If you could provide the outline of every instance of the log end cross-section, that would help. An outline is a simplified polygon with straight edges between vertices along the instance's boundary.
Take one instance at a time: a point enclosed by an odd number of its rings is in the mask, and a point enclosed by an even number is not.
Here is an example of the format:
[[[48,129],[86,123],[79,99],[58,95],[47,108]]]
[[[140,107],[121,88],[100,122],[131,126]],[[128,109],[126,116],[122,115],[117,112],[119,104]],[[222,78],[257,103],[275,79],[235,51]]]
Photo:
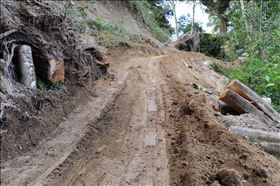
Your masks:
[[[49,60],[48,78],[51,82],[55,83],[56,82],[58,82],[64,79],[65,71],[64,66],[64,62],[65,61],[61,60],[55,58],[53,58]]]
[[[280,124],[280,115],[276,110],[272,108],[270,104],[266,103],[260,96],[248,87],[236,79],[235,79],[226,87],[238,94],[242,97],[247,100],[254,106],[272,120],[279,124]]]
[[[237,101],[238,99],[239,101],[240,99],[239,95],[230,90],[226,90],[222,92],[220,96],[220,100],[224,102],[238,112],[238,113],[242,114],[246,113],[245,112],[239,105],[243,105],[243,102],[242,104],[240,100],[240,103],[238,105]]]

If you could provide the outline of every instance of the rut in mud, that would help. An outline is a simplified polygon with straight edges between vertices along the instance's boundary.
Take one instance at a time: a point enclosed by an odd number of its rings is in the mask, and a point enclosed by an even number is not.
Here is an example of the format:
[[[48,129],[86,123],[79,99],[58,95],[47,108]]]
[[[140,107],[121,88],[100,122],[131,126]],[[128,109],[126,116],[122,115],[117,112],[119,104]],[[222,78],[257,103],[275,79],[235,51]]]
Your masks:
[[[213,108],[217,99],[217,94],[225,87],[221,82],[223,77],[208,69],[203,63],[209,58],[199,53],[173,52],[154,55],[148,55],[132,49],[126,50],[121,49],[114,51],[107,59],[112,65],[109,71],[115,75],[115,81],[99,81],[95,86],[95,96],[84,97],[86,103],[79,106],[70,113],[54,132],[50,134],[48,140],[42,140],[37,147],[30,151],[2,163],[1,168],[1,184],[6,185],[123,185],[227,185],[233,179],[235,185],[279,185],[280,181],[279,175],[280,163],[276,158],[266,153],[260,148],[229,132],[218,120],[220,116]],[[201,85],[211,90],[214,95],[209,95],[202,91],[194,88],[193,83]]]

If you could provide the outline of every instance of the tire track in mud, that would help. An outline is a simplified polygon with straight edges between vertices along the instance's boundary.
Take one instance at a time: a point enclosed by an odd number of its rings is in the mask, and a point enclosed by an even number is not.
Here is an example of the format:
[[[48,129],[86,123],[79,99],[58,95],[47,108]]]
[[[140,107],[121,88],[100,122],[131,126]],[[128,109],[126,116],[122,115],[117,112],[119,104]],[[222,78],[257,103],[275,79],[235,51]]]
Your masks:
[[[125,89],[119,94],[107,111],[103,113],[98,121],[92,125],[86,134],[77,146],[77,150],[72,153],[60,166],[58,170],[53,171],[49,176],[49,180],[45,180],[44,184],[49,185],[55,185],[59,184],[66,185],[124,185],[128,184],[139,185],[166,185],[169,181],[169,177],[168,160],[166,150],[165,132],[162,126],[164,119],[164,111],[162,102],[161,81],[159,71],[159,60],[164,56],[157,56],[146,58],[134,58],[127,62],[121,69],[128,72]],[[102,129],[97,139],[92,137],[97,134],[96,129],[97,124]],[[119,74],[118,77],[123,77],[123,74]]]
[[[98,91],[98,97],[90,99],[88,104],[79,107],[74,110],[65,121],[60,124],[61,134],[56,136],[52,139],[43,143],[38,151],[29,157],[23,158],[26,164],[22,167],[13,167],[12,163],[6,165],[1,173],[4,178],[2,183],[8,185],[113,185],[121,185],[133,183],[137,185],[153,185],[160,182],[162,185],[169,182],[168,161],[165,146],[165,133],[161,125],[164,120],[164,112],[162,104],[162,94],[160,89],[159,68],[158,62],[164,56],[153,56],[155,57],[133,58],[123,64],[116,69],[120,72],[117,76],[118,81],[113,83],[112,87],[104,87]]]
[[[36,153],[22,159],[26,162],[23,167],[13,167],[12,162],[10,164],[6,164],[4,169],[1,170],[1,176],[5,179],[1,180],[4,185],[40,185],[47,176],[52,172],[59,173],[63,166],[62,165],[68,158],[76,154],[74,150],[84,137],[88,128],[100,118],[101,113],[105,112],[109,109],[110,105],[123,90],[125,87],[125,83],[124,79],[121,79],[111,87],[102,87],[105,88],[97,92],[98,97],[90,98],[88,104],[77,107],[69,117],[63,122],[59,126],[63,132],[50,140],[43,143],[41,148]],[[102,131],[103,127],[99,129],[97,126],[96,131]]]

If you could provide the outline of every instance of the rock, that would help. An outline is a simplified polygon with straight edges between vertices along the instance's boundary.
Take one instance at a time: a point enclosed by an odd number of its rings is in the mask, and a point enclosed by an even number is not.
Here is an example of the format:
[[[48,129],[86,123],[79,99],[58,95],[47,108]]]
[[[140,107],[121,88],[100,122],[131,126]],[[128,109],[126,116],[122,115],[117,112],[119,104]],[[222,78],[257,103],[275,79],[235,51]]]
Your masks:
[[[179,104],[179,100],[175,99],[173,102],[173,105],[178,105]]]
[[[204,92],[211,95],[214,93],[210,90],[206,89],[204,89]]]
[[[221,116],[221,113],[220,112],[216,112],[215,114],[214,112],[214,116]]]
[[[254,169],[254,171],[256,174],[258,176],[262,178],[268,178],[269,176],[268,170],[263,168],[258,168],[260,169]]]
[[[190,85],[194,87],[192,88],[199,89],[199,85],[194,83],[193,83]]]
[[[246,160],[248,158],[249,154],[248,153],[244,153],[238,158]]]
[[[232,169],[220,169],[216,175],[216,177],[218,181],[221,186],[242,186],[243,184],[241,178],[241,176],[236,170]]]

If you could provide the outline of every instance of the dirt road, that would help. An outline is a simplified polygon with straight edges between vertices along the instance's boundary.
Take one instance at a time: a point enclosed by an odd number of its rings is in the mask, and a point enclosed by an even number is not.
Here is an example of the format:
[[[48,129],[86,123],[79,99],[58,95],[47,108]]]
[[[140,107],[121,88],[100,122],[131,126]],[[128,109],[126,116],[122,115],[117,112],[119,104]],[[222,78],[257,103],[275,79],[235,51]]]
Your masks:
[[[16,158],[6,161],[1,167],[1,185],[84,185],[197,185],[226,185],[219,176],[224,169],[229,180],[235,180],[235,185],[279,185],[280,181],[279,173],[280,167],[279,161],[274,157],[230,132],[218,122],[219,115],[213,108],[218,94],[225,86],[221,83],[224,78],[208,69],[204,64],[209,59],[202,54],[196,53],[178,52],[153,55],[130,50],[117,50],[108,57],[108,61],[112,64],[109,71],[115,75],[115,81],[99,81],[95,87],[95,97],[85,97],[87,102],[75,108],[51,135],[49,139],[41,142],[34,150]],[[212,91],[213,96],[193,87],[193,83],[198,84]]]

